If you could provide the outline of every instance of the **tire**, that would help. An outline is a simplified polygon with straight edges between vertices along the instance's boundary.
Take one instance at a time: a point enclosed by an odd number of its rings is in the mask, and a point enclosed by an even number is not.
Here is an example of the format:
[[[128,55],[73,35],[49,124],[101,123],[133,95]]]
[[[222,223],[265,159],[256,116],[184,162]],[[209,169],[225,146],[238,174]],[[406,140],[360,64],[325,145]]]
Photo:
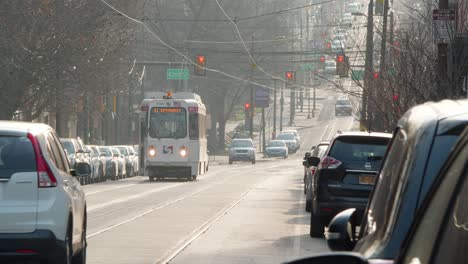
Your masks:
[[[311,212],[310,229],[310,236],[313,238],[322,238],[324,234],[324,220],[322,216],[314,214],[312,209],[311,207],[312,214]]]
[[[150,182],[154,181],[155,177],[151,176],[149,176],[149,181],[152,181]]]
[[[253,161],[252,159],[252,164],[255,164],[256,162],[255,158]]]
[[[197,180],[197,175],[193,175],[192,177],[194,182],[195,181]]]
[[[87,227],[86,224],[86,213],[85,215],[85,219],[83,224],[82,239],[82,248],[80,252],[74,256],[72,258],[71,264],[86,264],[86,253],[87,249],[86,232]]]
[[[306,199],[305,211],[307,212],[311,212],[311,208],[312,204],[311,205],[311,200],[308,200]]]
[[[72,262],[72,248],[71,229],[71,223],[69,223],[69,225],[67,229],[68,230],[66,234],[65,241],[65,258],[63,262],[63,263],[67,264],[71,264]]]
[[[233,164],[233,162],[230,158],[228,163],[230,164]]]

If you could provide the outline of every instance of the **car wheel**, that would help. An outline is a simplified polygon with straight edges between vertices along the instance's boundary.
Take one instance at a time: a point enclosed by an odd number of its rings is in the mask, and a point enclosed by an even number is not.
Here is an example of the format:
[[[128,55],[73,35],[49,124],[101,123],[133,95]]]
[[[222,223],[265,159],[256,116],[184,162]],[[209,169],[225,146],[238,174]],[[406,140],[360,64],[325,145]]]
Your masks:
[[[255,158],[253,161],[252,159],[252,164],[255,164],[256,162]]]
[[[230,158],[228,162],[229,164],[233,164],[233,162]]]
[[[197,180],[197,175],[193,175],[192,177],[194,182],[195,181]]]
[[[69,225],[72,225],[69,223],[68,231],[67,231],[65,239],[65,247],[66,245],[65,252],[65,259],[64,263],[69,264],[73,263],[72,262],[72,245],[71,232],[71,228],[73,228]]]
[[[311,212],[311,201],[306,199],[306,203],[305,208],[306,212]]]
[[[81,251],[76,255],[72,257],[72,264],[85,264],[86,262],[86,250],[87,246],[86,237],[86,213],[85,215],[85,219],[83,225],[82,237],[81,241],[82,247]]]
[[[155,177],[151,176],[149,176],[149,181],[154,181]],[[158,177],[158,179],[159,179],[159,178]]]
[[[319,215],[314,214],[314,213],[311,207],[311,211],[310,230],[310,236],[313,238],[319,238],[323,237],[324,233],[324,224],[323,217]]]

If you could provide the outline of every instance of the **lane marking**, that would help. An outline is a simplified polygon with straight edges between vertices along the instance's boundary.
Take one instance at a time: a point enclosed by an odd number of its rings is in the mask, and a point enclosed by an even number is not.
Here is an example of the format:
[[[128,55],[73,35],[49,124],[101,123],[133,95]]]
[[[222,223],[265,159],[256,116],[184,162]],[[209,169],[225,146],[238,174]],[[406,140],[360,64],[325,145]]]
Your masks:
[[[191,234],[184,239],[180,240],[177,244],[164,255],[153,263],[157,264],[164,264],[168,263],[172,260],[192,243],[207,231],[208,231],[210,227],[217,223],[220,220],[230,211],[235,207],[253,190],[261,183],[266,180],[269,176],[265,176],[262,178],[250,188],[240,196],[240,198],[232,203],[224,209],[219,213],[205,222],[191,233]]]
[[[107,202],[91,206],[87,208],[88,213],[89,212],[94,211],[101,208],[120,203],[135,199],[151,194],[155,193],[174,188],[181,185],[185,184],[187,183],[178,183],[166,186],[165,186],[158,189],[155,189],[138,194],[124,197]]]
[[[212,184],[195,192],[182,196],[177,199],[167,202],[157,207],[153,208],[152,208],[142,213],[136,215],[130,218],[102,229],[91,234],[86,236],[87,239],[91,238],[95,236],[103,233],[122,225],[142,217],[148,214],[156,211],[173,204],[183,200],[189,197],[197,194],[215,185],[216,184]]]

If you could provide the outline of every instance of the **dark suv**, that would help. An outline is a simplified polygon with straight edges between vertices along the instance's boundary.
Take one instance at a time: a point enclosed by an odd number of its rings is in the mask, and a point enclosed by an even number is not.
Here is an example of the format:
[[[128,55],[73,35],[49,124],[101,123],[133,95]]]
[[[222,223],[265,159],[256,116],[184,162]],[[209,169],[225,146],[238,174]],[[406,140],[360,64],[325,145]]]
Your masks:
[[[468,126],[468,100],[451,101],[445,100],[437,103],[427,103],[410,109],[399,121],[374,190],[364,216],[359,235],[360,239],[355,247],[355,241],[347,241],[336,236],[337,230],[348,229],[349,226],[355,227],[359,222],[353,220],[355,214],[354,210],[348,210],[336,216],[329,225],[329,229],[326,235],[329,245],[334,250],[354,250],[371,259],[394,259],[397,255],[408,232],[417,212],[442,166],[446,160],[463,130]]]
[[[377,174],[380,169],[381,163],[392,135],[388,133],[364,132],[345,132],[337,135],[332,141],[330,146],[318,165],[317,170],[312,180],[311,193],[311,212],[310,235],[313,237],[319,237],[323,236],[324,226],[328,224],[329,220],[339,212],[348,208],[359,208],[362,212],[365,208]],[[317,164],[308,164],[314,166]]]

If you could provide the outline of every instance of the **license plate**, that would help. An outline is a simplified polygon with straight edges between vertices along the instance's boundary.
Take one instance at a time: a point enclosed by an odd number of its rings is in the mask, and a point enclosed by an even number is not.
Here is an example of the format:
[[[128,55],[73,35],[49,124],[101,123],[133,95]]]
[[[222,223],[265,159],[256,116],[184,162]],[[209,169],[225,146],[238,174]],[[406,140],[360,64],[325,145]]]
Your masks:
[[[373,176],[372,176],[363,175],[359,176],[359,184],[368,185],[374,185],[375,181],[375,177]]]

